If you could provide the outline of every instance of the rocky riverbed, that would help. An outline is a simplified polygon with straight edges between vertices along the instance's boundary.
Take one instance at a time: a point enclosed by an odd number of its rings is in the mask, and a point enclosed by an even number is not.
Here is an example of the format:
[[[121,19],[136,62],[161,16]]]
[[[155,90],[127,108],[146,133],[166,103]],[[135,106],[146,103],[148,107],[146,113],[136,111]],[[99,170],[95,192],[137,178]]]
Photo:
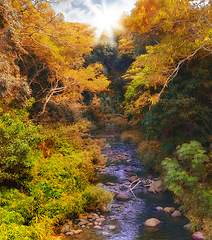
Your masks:
[[[114,199],[107,212],[102,212],[92,213],[87,216],[80,216],[80,218],[73,221],[69,221],[63,226],[62,231],[66,239],[95,240],[107,239],[120,240],[134,240],[138,239],[147,240],[191,240],[191,233],[182,226],[188,223],[187,219],[183,217],[178,208],[173,202],[172,194],[166,190],[161,180],[146,170],[136,155],[135,146],[118,141],[114,138],[110,138],[102,151],[103,156],[107,159],[106,166],[98,169],[99,179],[99,186],[114,193]]]

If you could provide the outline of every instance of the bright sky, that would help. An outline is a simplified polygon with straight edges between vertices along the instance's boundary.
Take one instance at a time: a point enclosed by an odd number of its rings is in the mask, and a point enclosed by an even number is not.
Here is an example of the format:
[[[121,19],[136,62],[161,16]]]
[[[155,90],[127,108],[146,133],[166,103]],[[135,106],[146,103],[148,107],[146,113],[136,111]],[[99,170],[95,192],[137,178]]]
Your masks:
[[[129,13],[135,5],[136,0],[67,0],[60,3],[60,4],[53,7],[56,13],[63,13],[66,21],[83,23],[87,23],[92,25],[96,28],[96,32],[97,38],[100,37],[103,32],[107,33],[111,38],[113,34],[112,28],[119,28],[118,22],[124,11],[125,12]]]

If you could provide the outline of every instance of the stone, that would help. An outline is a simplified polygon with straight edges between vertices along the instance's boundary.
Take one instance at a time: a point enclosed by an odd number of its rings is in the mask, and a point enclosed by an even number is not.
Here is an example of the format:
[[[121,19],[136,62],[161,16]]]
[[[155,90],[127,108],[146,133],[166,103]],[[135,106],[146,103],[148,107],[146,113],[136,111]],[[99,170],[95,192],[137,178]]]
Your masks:
[[[126,167],[124,170],[124,171],[129,172],[133,172],[133,169],[130,167]]]
[[[154,192],[155,193],[160,192],[164,192],[166,190],[165,186],[161,180],[157,180],[159,181],[155,181],[151,183],[149,188],[148,189],[149,192]]]
[[[93,229],[101,230],[103,228],[101,226],[97,225],[93,227],[95,228]]]
[[[72,230],[69,224],[67,223],[66,223],[62,226],[61,233],[63,233],[63,234],[67,232],[71,232]]]
[[[204,240],[204,237],[202,233],[200,232],[196,232],[192,234],[192,239],[195,240]]]
[[[66,235],[69,236],[74,235],[74,232],[72,231],[70,232],[66,232]]]
[[[112,204],[111,207],[116,208],[118,208],[122,205],[118,204]]]
[[[131,176],[129,179],[130,182],[133,182],[137,180],[139,178],[136,176]]]
[[[160,220],[159,220],[155,218],[151,218],[147,220],[146,220],[144,224],[145,226],[150,227],[155,227],[160,224]]]
[[[98,214],[94,213],[92,213],[86,218],[90,219],[94,219],[98,217]]]
[[[158,211],[163,211],[163,208],[159,206],[157,206],[156,209]]]
[[[96,218],[97,223],[98,222],[102,222],[105,221],[105,218],[101,217],[100,218]]]
[[[106,185],[111,186],[115,186],[116,184],[111,182],[107,182]]]
[[[101,225],[101,222],[96,221],[95,220],[94,225]]]
[[[170,215],[173,217],[181,217],[182,215],[180,211],[176,210]]]
[[[116,217],[114,216],[110,216],[109,218],[111,221],[116,219]]]
[[[104,231],[103,230],[102,235],[106,236],[110,236],[110,233]]]
[[[130,199],[129,195],[125,194],[118,194],[116,197],[116,199],[122,201],[126,201]]]
[[[163,210],[167,213],[171,213],[175,211],[176,210],[172,207],[165,207]]]
[[[81,233],[82,232],[84,231],[80,229],[77,230],[75,230],[74,233],[76,235]]]
[[[192,227],[190,223],[189,223],[185,225],[184,226],[183,228],[187,230],[191,230]]]
[[[80,226],[82,226],[88,224],[88,221],[83,219],[77,224]]]
[[[108,229],[111,230],[115,230],[116,228],[116,226],[114,225],[109,225]]]

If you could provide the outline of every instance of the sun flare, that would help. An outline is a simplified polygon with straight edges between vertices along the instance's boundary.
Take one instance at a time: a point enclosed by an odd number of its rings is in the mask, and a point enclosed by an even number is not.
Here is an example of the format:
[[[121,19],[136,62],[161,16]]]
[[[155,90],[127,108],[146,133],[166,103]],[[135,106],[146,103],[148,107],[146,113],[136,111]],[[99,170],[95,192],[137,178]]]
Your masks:
[[[93,25],[96,29],[96,37],[98,41],[102,34],[106,34],[110,39],[113,39],[114,32],[114,30],[119,29],[120,29],[119,19],[120,21],[120,14],[117,13],[117,8],[113,5],[107,6],[105,1],[102,1],[102,7],[101,11],[98,11],[95,16],[93,20]]]
[[[72,22],[85,23],[91,25],[95,29],[96,37],[97,42],[103,34],[107,35],[113,41],[114,30],[121,28],[119,22],[123,13],[129,12],[135,5],[136,0],[77,0],[79,1],[73,0],[68,0],[66,1],[60,1],[62,2],[54,6],[55,12],[64,14],[65,21]]]

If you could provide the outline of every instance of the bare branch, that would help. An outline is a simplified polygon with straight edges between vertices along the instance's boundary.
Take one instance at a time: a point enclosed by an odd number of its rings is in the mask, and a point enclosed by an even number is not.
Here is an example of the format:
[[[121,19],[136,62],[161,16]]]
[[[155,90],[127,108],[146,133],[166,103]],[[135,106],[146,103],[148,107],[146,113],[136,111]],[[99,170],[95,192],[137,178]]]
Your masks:
[[[203,44],[197,49],[190,54],[190,55],[183,59],[179,62],[174,70],[170,76],[169,74],[169,76],[165,82],[162,89],[158,95],[158,102],[159,100],[161,95],[164,91],[167,86],[177,75],[180,69],[180,68],[184,63],[185,62],[191,58],[193,58],[196,54],[196,53],[202,49],[209,43],[212,41],[212,38],[211,38]]]

